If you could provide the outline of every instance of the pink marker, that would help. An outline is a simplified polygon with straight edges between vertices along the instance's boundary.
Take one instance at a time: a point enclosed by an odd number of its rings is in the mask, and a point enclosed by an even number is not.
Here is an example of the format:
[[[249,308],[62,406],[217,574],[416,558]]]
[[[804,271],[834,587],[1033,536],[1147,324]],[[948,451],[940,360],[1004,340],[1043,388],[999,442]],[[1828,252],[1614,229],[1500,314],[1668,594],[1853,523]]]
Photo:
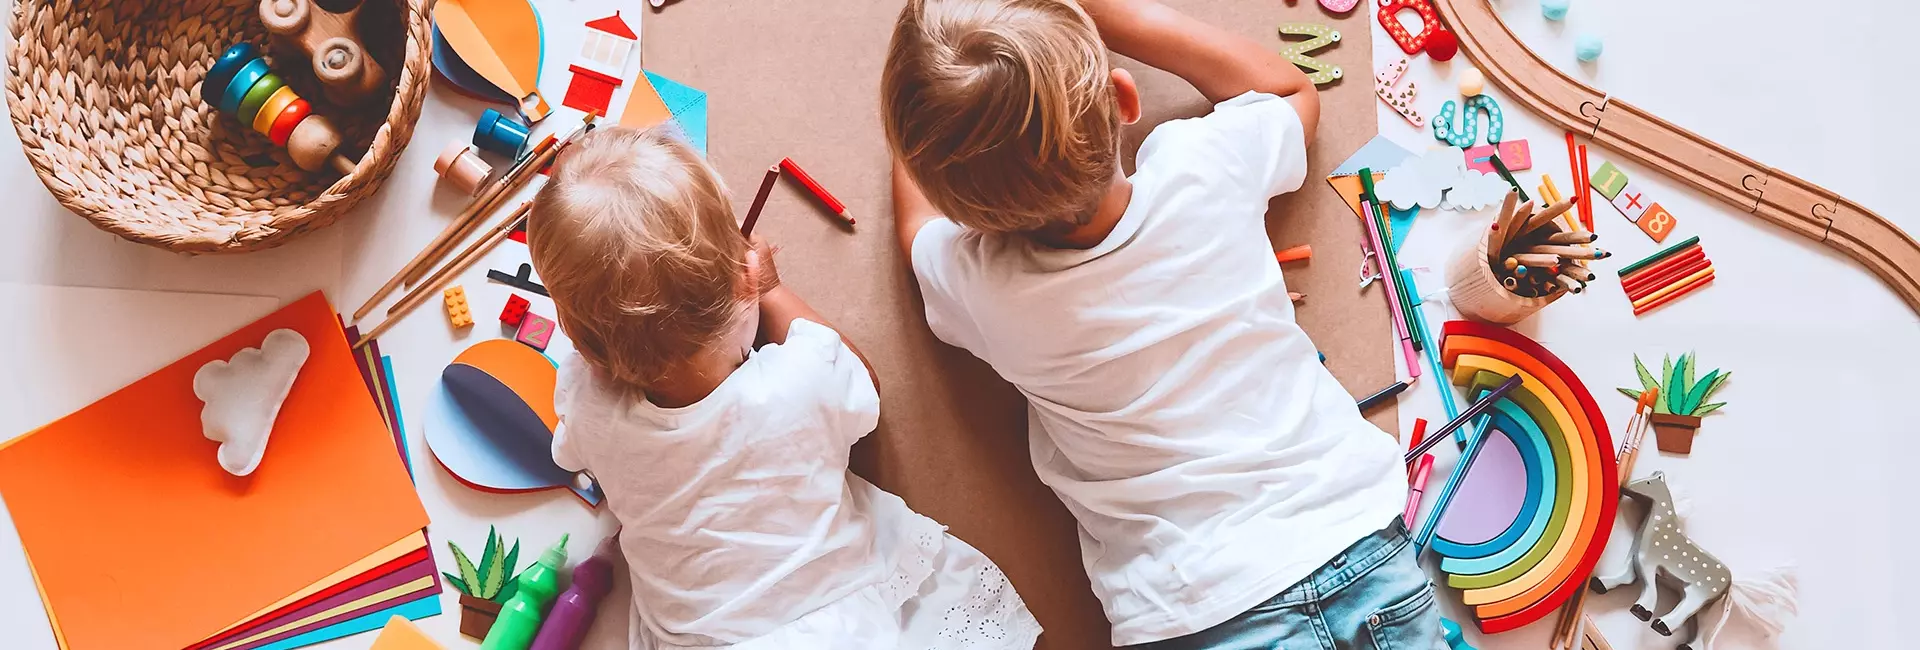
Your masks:
[[[1398,271],[1387,260],[1385,250],[1386,242],[1373,218],[1361,218],[1367,227],[1373,254],[1381,276],[1390,313],[1396,334],[1400,340],[1408,376],[1417,379],[1421,374],[1420,365],[1405,318],[1399,307],[1397,284]],[[1364,214],[1371,215],[1376,214],[1376,208],[1372,202],[1363,200]]]
[[[1423,498],[1425,489],[1434,466],[1434,458],[1430,453],[1420,459],[1414,472],[1407,505],[1404,514],[1404,520],[1410,524],[1416,520]]]

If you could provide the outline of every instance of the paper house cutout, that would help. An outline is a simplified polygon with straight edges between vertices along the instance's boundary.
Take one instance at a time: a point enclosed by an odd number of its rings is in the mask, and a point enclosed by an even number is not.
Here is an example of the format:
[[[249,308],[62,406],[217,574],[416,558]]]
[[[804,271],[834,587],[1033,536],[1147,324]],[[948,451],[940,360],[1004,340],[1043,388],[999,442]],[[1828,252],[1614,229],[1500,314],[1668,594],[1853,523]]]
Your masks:
[[[563,100],[563,106],[600,116],[606,116],[615,89],[622,84],[622,75],[638,37],[616,11],[614,15],[586,22],[586,31],[578,58],[568,67],[572,77]]]

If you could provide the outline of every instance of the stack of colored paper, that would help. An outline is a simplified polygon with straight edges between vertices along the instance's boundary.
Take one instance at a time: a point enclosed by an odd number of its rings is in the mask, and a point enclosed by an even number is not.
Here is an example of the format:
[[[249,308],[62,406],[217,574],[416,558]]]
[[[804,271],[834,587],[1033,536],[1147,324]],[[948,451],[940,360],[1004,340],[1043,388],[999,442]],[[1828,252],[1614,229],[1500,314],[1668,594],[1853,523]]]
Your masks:
[[[332,309],[318,292],[238,331],[66,417],[0,447],[0,498],[5,498],[60,646],[73,649],[293,648],[380,627],[393,615],[418,618],[439,613],[437,575],[423,530],[427,520],[375,402],[366,390]],[[294,329],[312,349],[276,419],[263,461],[252,474],[238,478],[223,471],[215,459],[217,444],[204,437],[191,379],[203,364],[261,344],[268,331]]]

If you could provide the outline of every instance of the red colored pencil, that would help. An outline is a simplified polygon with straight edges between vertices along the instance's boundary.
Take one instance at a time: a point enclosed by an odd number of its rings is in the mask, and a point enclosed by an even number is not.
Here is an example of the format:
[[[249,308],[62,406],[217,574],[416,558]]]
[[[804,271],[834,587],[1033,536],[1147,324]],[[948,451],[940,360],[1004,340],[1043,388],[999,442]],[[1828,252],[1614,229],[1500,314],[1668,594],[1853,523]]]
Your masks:
[[[1682,255],[1667,261],[1658,269],[1631,277],[1622,284],[1623,290],[1630,294],[1644,293],[1651,289],[1666,285],[1689,274],[1685,269],[1693,269],[1697,272],[1699,266],[1711,263],[1702,252]]]
[[[1634,315],[1638,316],[1664,305],[1680,297],[1691,293],[1712,282],[1716,278],[1712,272],[1668,295],[1635,309]]]
[[[1635,287],[1628,292],[1629,301],[1638,301],[1686,279],[1712,266],[1712,261],[1702,257],[1684,266],[1675,267],[1661,277]]]
[[[1670,272],[1675,269],[1691,266],[1697,262],[1705,259],[1704,251],[1696,248],[1671,257],[1655,265],[1642,270],[1622,280],[1622,288],[1630,293],[1637,291],[1649,284],[1663,284],[1671,281]]]
[[[825,205],[828,209],[836,214],[850,225],[854,224],[855,220],[851,215],[847,207],[802,169],[790,158],[786,158],[781,161],[780,166],[786,173],[792,176]]]
[[[1582,223],[1585,229],[1591,233],[1594,229],[1594,222],[1593,209],[1591,198],[1590,173],[1588,163],[1588,153],[1586,145],[1580,145],[1578,149],[1579,157],[1579,172],[1582,183],[1582,190],[1579,197],[1582,205]]]
[[[744,220],[741,230],[743,237],[750,237],[773,187],[781,172],[781,166],[774,165],[769,168]]]

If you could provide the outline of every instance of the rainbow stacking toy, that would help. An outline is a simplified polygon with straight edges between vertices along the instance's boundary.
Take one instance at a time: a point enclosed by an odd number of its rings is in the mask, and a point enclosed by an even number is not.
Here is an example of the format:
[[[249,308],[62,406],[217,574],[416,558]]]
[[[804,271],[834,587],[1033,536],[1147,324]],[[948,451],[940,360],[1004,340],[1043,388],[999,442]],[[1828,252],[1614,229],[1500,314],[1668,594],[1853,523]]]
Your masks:
[[[1523,383],[1493,406],[1486,446],[1460,485],[1457,504],[1448,511],[1431,544],[1449,585],[1460,590],[1482,633],[1513,631],[1555,611],[1584,584],[1604,549],[1614,521],[1619,491],[1614,449],[1605,420],[1588,390],[1561,360],[1529,338],[1503,328],[1457,320],[1444,325],[1441,355],[1452,381],[1476,397],[1518,374]]]
[[[313,114],[311,104],[297,95],[280,77],[271,72],[258,47],[248,43],[239,43],[226,50],[209,69],[201,88],[201,97],[221,112],[235,116],[239,122],[271,140],[275,145],[287,147],[291,158],[296,165],[307,171],[316,171],[328,165],[343,174],[351,173],[358,163],[335,153],[342,141],[339,130],[323,116]]]

